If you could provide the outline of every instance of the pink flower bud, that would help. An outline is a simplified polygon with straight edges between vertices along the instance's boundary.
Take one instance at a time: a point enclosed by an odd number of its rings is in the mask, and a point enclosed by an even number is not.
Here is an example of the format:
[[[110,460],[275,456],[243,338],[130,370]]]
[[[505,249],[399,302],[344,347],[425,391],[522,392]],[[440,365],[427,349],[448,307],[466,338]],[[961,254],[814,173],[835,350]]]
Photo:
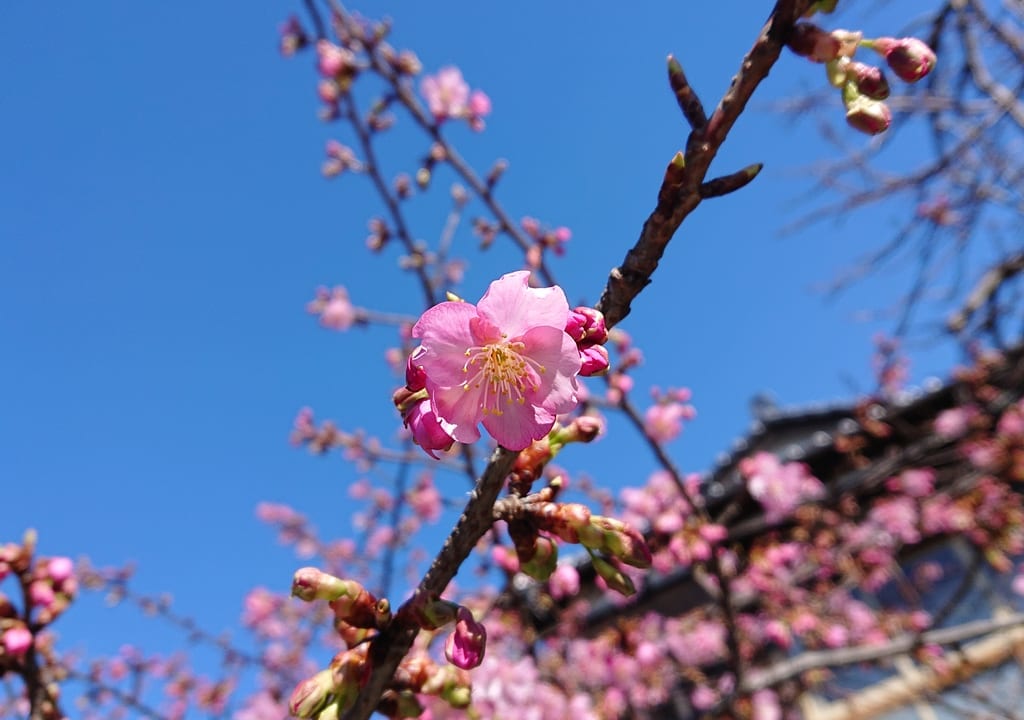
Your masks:
[[[863,95],[875,100],[883,100],[890,96],[890,89],[886,77],[880,68],[859,62],[852,62],[846,67],[847,77],[856,84],[858,91]]]
[[[592,441],[602,434],[605,430],[605,422],[603,418],[589,415],[581,415],[573,420],[568,427],[565,428],[560,438],[564,443],[573,442],[580,442],[587,443]]]
[[[459,607],[455,630],[447,639],[445,643],[445,655],[449,662],[459,668],[468,670],[480,665],[483,660],[486,647],[486,628],[480,623],[475,620],[471,612],[466,607]]]
[[[886,131],[891,124],[892,116],[888,106],[881,102],[857,93],[853,98],[846,102],[846,119],[848,124],[855,129],[866,134],[875,135]],[[847,88],[853,88],[856,94],[856,88],[851,84]]]
[[[404,417],[404,423],[411,433],[414,442],[433,458],[438,459],[435,451],[445,452],[451,448],[455,441],[444,429],[437,416],[429,399],[424,399],[409,408]]]
[[[55,594],[51,582],[38,580],[31,583],[29,587],[29,596],[32,604],[38,607],[47,608],[51,606],[55,599]]]
[[[422,352],[422,346],[419,346],[409,357],[406,364],[406,387],[413,392],[424,389],[426,385],[426,374],[421,366],[417,364],[417,358]]]
[[[476,90],[471,93],[469,100],[469,110],[472,115],[478,117],[488,116],[492,109],[491,99],[482,91]]]
[[[304,718],[312,717],[324,709],[334,690],[333,673],[328,669],[319,672],[315,675],[302,681],[293,691],[289,701],[289,711],[293,717]]]
[[[325,79],[320,81],[317,87],[318,95],[322,101],[328,104],[334,104],[338,102],[341,96],[341,89],[338,83],[332,79]]]
[[[608,334],[603,314],[599,311],[593,308],[585,306],[580,306],[570,311],[565,331],[579,344],[587,345],[596,344],[602,345],[608,340]]]
[[[362,589],[361,585],[353,581],[346,581],[325,573],[314,567],[305,567],[295,571],[291,591],[291,595],[307,602],[319,599],[332,601],[344,595],[355,595]]]
[[[865,44],[882,54],[890,68],[899,77],[906,82],[913,83],[928,75],[934,67],[937,60],[935,53],[927,44],[916,38],[907,38],[897,39],[889,37],[884,37]]]
[[[54,557],[49,560],[47,566],[47,573],[55,582],[59,583],[69,578],[73,575],[73,563],[68,557]]]
[[[25,655],[31,646],[33,641],[32,634],[28,629],[21,625],[17,625],[6,630],[0,638],[0,641],[7,653],[15,657],[21,657]]]
[[[602,374],[608,371],[610,364],[610,359],[607,349],[602,345],[595,344],[586,347],[580,350],[581,360],[581,367],[579,373],[580,376],[588,377]]]
[[[318,70],[321,75],[327,78],[333,78],[355,68],[355,57],[351,51],[336,45],[325,39],[321,39],[317,43],[316,49],[318,58]]]

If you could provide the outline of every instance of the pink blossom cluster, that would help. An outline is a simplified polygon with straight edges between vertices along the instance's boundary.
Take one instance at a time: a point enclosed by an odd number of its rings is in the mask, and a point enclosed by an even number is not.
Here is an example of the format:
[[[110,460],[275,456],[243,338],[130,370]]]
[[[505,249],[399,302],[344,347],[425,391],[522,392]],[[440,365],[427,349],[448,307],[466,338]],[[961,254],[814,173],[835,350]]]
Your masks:
[[[544,252],[550,250],[560,257],[566,253],[566,246],[572,236],[571,229],[561,226],[551,229],[543,226],[539,220],[528,216],[521,219],[520,226],[533,243],[526,251],[526,261],[528,266],[534,269],[540,268],[543,262]]]
[[[696,416],[696,410],[689,402],[692,396],[691,391],[687,388],[671,389],[663,393],[657,388],[652,388],[652,394],[655,404],[648,408],[644,417],[644,429],[649,437],[659,442],[667,442],[677,438],[682,431],[684,421],[693,420]]]
[[[475,90],[471,92],[459,68],[451,66],[440,69],[436,74],[424,76],[421,81],[420,90],[434,119],[439,123],[452,119],[465,119],[473,130],[481,132],[484,128],[484,118],[490,114],[492,108],[490,99],[483,91]]]
[[[36,555],[36,533],[30,530],[26,532],[22,542],[0,545],[0,583],[11,577],[20,587],[20,592],[13,598],[0,591],[0,679],[7,673],[22,674],[30,667],[49,666],[49,643],[53,641],[46,628],[68,609],[78,592],[78,584],[72,561],[66,557],[45,557]]]
[[[744,476],[749,494],[763,506],[766,522],[776,523],[786,519],[801,504],[821,497],[824,493],[824,487],[820,481],[811,475],[807,466],[800,463],[781,463],[777,457],[769,453],[762,452],[743,459],[740,464],[740,471]]]

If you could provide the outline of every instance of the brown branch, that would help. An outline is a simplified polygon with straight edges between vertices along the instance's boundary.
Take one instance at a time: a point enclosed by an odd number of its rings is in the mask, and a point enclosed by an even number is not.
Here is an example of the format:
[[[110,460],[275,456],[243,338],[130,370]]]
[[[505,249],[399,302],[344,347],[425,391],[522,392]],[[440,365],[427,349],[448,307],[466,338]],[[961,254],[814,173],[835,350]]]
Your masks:
[[[644,224],[638,240],[628,253],[620,266],[612,270],[597,307],[603,312],[609,328],[629,315],[632,300],[649,284],[667,245],[683,221],[701,203],[700,187],[717,152],[757,87],[780,56],[784,38],[789,29],[811,4],[809,0],[779,0],[755,43],[744,59],[739,71],[711,117],[701,130],[692,132],[685,156],[685,171],[682,184],[677,190],[670,187],[676,179],[667,173],[659,193],[657,205]]]
[[[949,317],[947,324],[948,329],[955,333],[961,332],[967,325],[978,310],[991,300],[1005,283],[1017,275],[1024,271],[1024,253],[1019,253],[990,268],[983,274],[980,280],[970,293],[962,308]]]
[[[492,525],[492,509],[518,454],[499,447],[492,456],[461,517],[436,558],[411,597],[400,608],[391,625],[382,631],[371,643],[369,653],[373,671],[345,720],[365,720],[371,716],[400,663],[410,649],[419,629],[413,618],[412,608],[424,600],[439,597],[454,577],[463,562]]]
[[[698,133],[692,133],[684,163],[672,161],[659,191],[657,207],[644,224],[639,240],[627,255],[623,265],[612,272],[598,307],[605,314],[607,327],[611,328],[628,314],[630,302],[648,283],[668,242],[682,222],[701,201],[700,187],[718,150],[756,88],[779,57],[786,32],[810,5],[810,0],[779,0],[771,16],[706,126]],[[414,604],[441,594],[478,541],[492,526],[492,508],[518,453],[499,448],[492,457],[454,530],[411,598],[402,605],[391,625],[373,639],[369,652],[372,670],[354,705],[346,715],[346,720],[366,720],[373,712],[399,664],[411,647],[419,629],[412,617]],[[396,81],[393,86],[408,108],[419,107],[404,85]],[[474,191],[490,202],[491,196],[484,185],[485,194],[473,186]],[[507,232],[512,230],[507,220],[501,219]],[[332,6],[340,10],[340,5],[331,0]]]

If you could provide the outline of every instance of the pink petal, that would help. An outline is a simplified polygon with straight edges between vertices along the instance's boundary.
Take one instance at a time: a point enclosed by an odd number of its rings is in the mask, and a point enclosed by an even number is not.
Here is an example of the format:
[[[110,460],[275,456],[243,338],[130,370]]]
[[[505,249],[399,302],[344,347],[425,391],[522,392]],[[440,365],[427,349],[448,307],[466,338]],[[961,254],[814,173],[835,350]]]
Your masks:
[[[549,327],[535,327],[519,338],[525,345],[523,354],[528,356],[545,367],[545,372],[539,374],[542,385],[528,396],[532,402],[543,407],[554,414],[569,412],[578,405],[578,388],[575,378],[581,366],[581,358],[576,344],[564,331]]]
[[[548,326],[563,330],[568,319],[569,307],[564,293],[559,287],[529,288],[529,271],[517,271],[503,276],[490,284],[489,288],[477,306],[478,313],[497,325],[508,338],[515,338],[525,334],[531,327]]]
[[[465,351],[476,343],[470,328],[470,320],[476,317],[478,311],[472,304],[461,302],[445,302],[426,310],[412,330],[413,337],[420,338],[423,351],[417,357],[417,362],[433,383],[442,387],[456,386],[464,382]]]
[[[437,416],[443,430],[460,443],[470,444],[480,439],[480,433],[477,425],[483,416],[481,408],[482,389],[470,387],[467,391],[462,386],[448,387],[436,387],[428,379],[428,392],[434,403]]]
[[[482,417],[484,426],[500,445],[510,450],[522,450],[529,446],[533,441],[544,437],[551,429],[555,420],[555,415],[544,408],[535,406],[527,402],[523,404],[513,403],[506,405],[501,415],[487,414]]]

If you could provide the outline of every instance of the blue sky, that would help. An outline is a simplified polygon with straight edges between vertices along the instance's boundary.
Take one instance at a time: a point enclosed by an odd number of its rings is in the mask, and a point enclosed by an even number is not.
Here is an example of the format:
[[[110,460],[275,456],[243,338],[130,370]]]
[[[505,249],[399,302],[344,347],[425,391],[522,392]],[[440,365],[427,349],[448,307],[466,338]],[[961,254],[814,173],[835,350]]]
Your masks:
[[[328,537],[348,533],[346,487],[357,475],[338,458],[311,458],[286,442],[290,424],[299,407],[393,438],[392,381],[381,359],[389,333],[323,331],[302,309],[318,284],[346,284],[356,304],[415,314],[416,288],[395,270],[396,253],[370,256],[362,245],[375,200],[357,177],[328,182],[318,175],[325,139],[347,135],[318,121],[312,55],[285,60],[276,53],[276,26],[302,3],[160,5],[117,2],[64,5],[56,14],[31,3],[10,4],[0,27],[0,64],[8,69],[0,91],[5,133],[0,134],[0,329],[3,336],[0,429],[0,542],[35,526],[46,554],[90,555],[99,564],[139,563],[139,588],[174,593],[177,608],[216,630],[236,625],[244,592],[255,584],[285,588],[296,564],[252,514],[259,500],[284,501],[309,514]],[[675,52],[709,107],[725,89],[770,4],[649,2],[626,12],[618,5],[439,3],[365,3],[355,9],[395,17],[394,45],[414,48],[428,71],[453,63],[492,98],[494,111],[482,136],[454,127],[450,136],[481,171],[501,156],[512,163],[498,194],[514,218],[529,215],[573,230],[569,253],[554,269],[571,300],[594,301],[650,211],[664,166],[685,141],[686,129],[665,82],[664,56]],[[908,210],[894,203],[872,214],[782,237],[778,230],[808,203],[809,163],[835,157],[838,150],[819,141],[815,123],[770,114],[767,103],[822,86],[818,70],[787,55],[773,72],[712,168],[724,174],[760,160],[766,169],[746,191],[704,204],[686,224],[625,325],[647,355],[637,385],[691,386],[699,415],[672,449],[687,470],[703,470],[749,423],[748,400],[769,390],[785,405],[849,397],[852,381],[869,390],[870,336],[886,324],[857,323],[854,312],[890,304],[906,286],[900,271],[876,278],[829,304],[813,289],[884,236]],[[60,621],[68,643],[105,651],[129,641],[156,648],[169,637],[153,623],[86,605]],[[642,484],[652,465],[641,451],[613,454],[614,435],[591,468],[598,482]],[[490,280],[515,267],[507,248],[480,257],[466,228],[457,238],[472,260],[462,295],[477,299]],[[440,182],[414,212],[419,237],[435,239],[444,221],[446,186]],[[402,143],[386,156],[390,174],[410,170],[423,148]],[[953,356],[931,350],[915,358],[915,377],[944,372]],[[927,151],[909,135],[889,162],[911,161]],[[925,4],[899,4],[903,21]],[[895,29],[876,15],[865,30]],[[571,458],[587,468],[583,450]]]

